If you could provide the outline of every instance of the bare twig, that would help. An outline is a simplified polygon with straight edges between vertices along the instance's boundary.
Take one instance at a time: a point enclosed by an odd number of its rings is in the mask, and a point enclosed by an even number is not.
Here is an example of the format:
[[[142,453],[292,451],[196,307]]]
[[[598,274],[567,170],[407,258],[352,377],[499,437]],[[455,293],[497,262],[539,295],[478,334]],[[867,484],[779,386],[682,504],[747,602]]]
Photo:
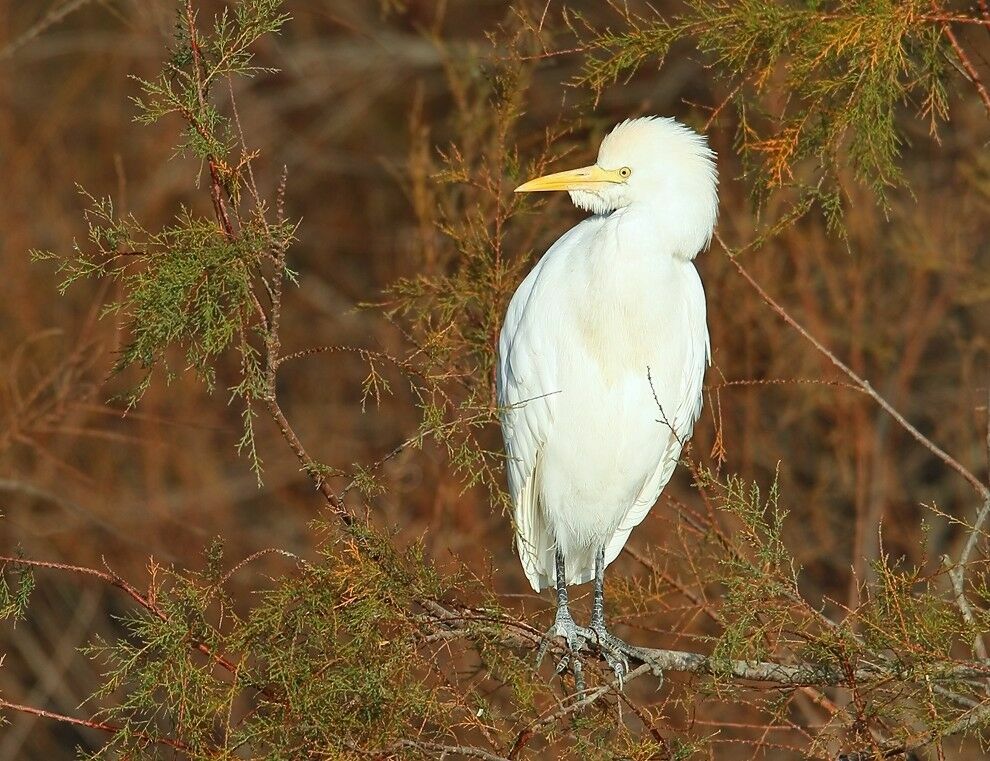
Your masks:
[[[963,71],[975,88],[986,109],[988,116],[990,116],[990,94],[978,73],[948,22],[959,19],[944,19],[943,33],[953,49],[962,67]],[[968,19],[972,23],[986,23],[981,19]],[[932,1],[933,10],[937,10],[937,5]]]
[[[282,410],[274,394],[274,389],[269,389],[269,394],[265,400],[266,407],[277,426],[282,436],[301,464],[333,513],[347,526],[352,526],[355,520],[346,507],[342,499],[334,492],[330,483],[320,472],[316,461],[310,456]]]
[[[0,49],[0,60],[8,59],[22,47],[71,14],[94,1],[92,0],[69,0],[54,7],[21,35]]]
[[[948,15],[936,12],[931,14],[923,14],[916,17],[920,20],[948,24],[952,23],[961,24],[967,24],[986,27],[990,26],[990,17],[984,15],[983,19],[970,16]],[[987,7],[987,0],[977,0],[978,5],[983,9]]]
[[[847,389],[860,393],[866,393],[864,389],[859,386],[845,382],[810,378],[771,378],[767,379],[749,379],[727,380],[717,383],[704,385],[705,391],[714,391],[726,388],[756,386],[816,385]]]
[[[0,709],[4,709],[55,720],[63,723],[116,734],[120,732],[125,728],[110,723],[78,718],[31,706],[16,703],[0,698]],[[157,737],[144,732],[130,730],[130,733],[144,741],[156,744],[166,745],[175,749],[185,751],[192,751],[191,747],[179,740],[166,737]]]
[[[940,460],[964,478],[984,500],[990,497],[990,489],[984,484],[968,469],[924,435],[881,395],[872,386],[868,381],[862,378],[799,323],[769,295],[740,262],[718,233],[714,235],[729,257],[731,263],[768,306],[790,326],[809,342],[837,368],[851,379],[856,386],[869,396],[917,441],[921,444]]]
[[[449,755],[457,757],[479,759],[486,761],[510,761],[506,757],[498,755],[477,747],[462,745],[449,745],[421,740],[403,739],[385,748],[370,751],[366,751],[351,743],[347,743],[351,750],[361,755],[373,756],[377,758],[384,758],[395,755],[399,751],[404,749],[428,752],[435,758],[445,758]]]
[[[975,628],[977,624],[972,608],[965,593],[964,563],[962,562],[949,568],[948,573],[956,599],[956,603],[966,623]],[[981,660],[987,660],[987,651],[981,635],[977,635],[973,643],[974,650]],[[985,520],[985,513],[990,507],[990,499],[983,506],[979,520]],[[974,531],[968,535],[970,540],[978,534]],[[967,540],[967,547],[970,541]]]
[[[579,713],[611,692],[621,688],[619,680],[614,679],[603,685],[588,689],[573,695],[566,700],[554,711],[531,723],[519,732],[508,755],[508,759],[515,759],[530,740],[545,728],[572,714]],[[627,683],[650,671],[651,667],[647,665],[641,665],[624,676],[622,682]]]
[[[767,305],[804,338],[896,421],[902,428],[940,460],[964,478],[978,494],[982,500],[958,562],[949,572],[960,611],[966,621],[971,624],[975,622],[971,606],[965,595],[965,568],[982,533],[982,527],[990,513],[990,488],[979,480],[972,472],[921,432],[913,425],[877,391],[799,323],[777,302],[766,291],[741,263],[735,253],[716,232],[715,237],[736,269]],[[977,638],[974,647],[980,658],[986,658],[986,650],[981,638]]]

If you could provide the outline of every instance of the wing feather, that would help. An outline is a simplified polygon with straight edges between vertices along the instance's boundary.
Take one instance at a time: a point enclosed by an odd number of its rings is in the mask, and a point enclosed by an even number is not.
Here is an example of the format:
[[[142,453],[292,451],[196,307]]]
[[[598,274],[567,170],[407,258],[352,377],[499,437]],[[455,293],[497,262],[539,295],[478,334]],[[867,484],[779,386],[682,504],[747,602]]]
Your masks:
[[[555,347],[539,345],[541,331],[526,330],[527,323],[533,320],[531,300],[545,262],[552,251],[570,236],[566,233],[535,266],[516,291],[510,303],[500,336],[497,381],[497,398],[506,450],[508,483],[512,503],[517,552],[531,586],[537,592],[553,585],[555,580],[554,561],[555,539],[540,504],[539,462],[553,418],[555,382],[551,376],[555,364],[548,360]]]

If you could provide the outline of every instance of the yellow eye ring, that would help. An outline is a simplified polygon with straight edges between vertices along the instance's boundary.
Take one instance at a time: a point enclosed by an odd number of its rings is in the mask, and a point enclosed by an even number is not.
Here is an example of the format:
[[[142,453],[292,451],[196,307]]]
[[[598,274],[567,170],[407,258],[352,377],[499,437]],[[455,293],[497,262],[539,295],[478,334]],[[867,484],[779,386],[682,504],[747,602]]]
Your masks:
[[[619,177],[625,179],[631,176],[631,169],[628,167],[623,167],[618,170]]]

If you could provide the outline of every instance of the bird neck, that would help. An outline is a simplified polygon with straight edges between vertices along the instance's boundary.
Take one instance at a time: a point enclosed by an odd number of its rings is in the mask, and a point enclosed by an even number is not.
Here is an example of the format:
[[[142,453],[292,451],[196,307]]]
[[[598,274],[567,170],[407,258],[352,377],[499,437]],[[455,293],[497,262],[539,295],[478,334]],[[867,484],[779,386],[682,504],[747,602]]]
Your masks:
[[[630,252],[640,251],[651,256],[667,254],[677,259],[690,261],[711,242],[716,210],[703,208],[695,201],[680,202],[675,199],[670,201],[655,200],[636,202],[617,210],[603,219],[605,225],[613,228],[623,249]]]

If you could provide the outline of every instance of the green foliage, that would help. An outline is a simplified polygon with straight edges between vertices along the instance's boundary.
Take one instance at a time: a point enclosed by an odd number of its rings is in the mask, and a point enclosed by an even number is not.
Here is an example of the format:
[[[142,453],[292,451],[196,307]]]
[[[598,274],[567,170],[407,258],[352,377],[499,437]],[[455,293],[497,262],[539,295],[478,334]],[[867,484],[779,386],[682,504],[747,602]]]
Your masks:
[[[794,562],[784,543],[783,530],[787,512],[779,506],[779,491],[776,478],[764,500],[759,486],[731,475],[721,479],[709,471],[701,470],[698,475],[700,488],[712,490],[717,507],[737,518],[737,527],[733,534],[734,545],[717,549],[718,579],[725,588],[723,603],[727,623],[713,650],[713,657],[725,667],[731,659],[765,659],[771,656],[777,631],[797,624],[792,617],[795,599],[800,599]]]
[[[739,124],[738,146],[752,168],[751,185],[760,193],[801,184],[802,168],[810,164],[832,186],[840,187],[840,171],[846,164],[878,194],[903,180],[897,162],[904,141],[895,117],[902,104],[912,103],[920,116],[931,119],[931,129],[948,115],[946,45],[942,36],[943,24],[927,15],[934,6],[925,0],[838,0],[810,3],[785,0],[722,0],[718,2],[690,2],[688,10],[678,18],[642,18],[626,12],[622,31],[588,29],[581,34],[592,51],[579,82],[598,90],[651,60],[662,62],[676,41],[690,39],[705,56],[713,71],[728,81]]]
[[[864,641],[873,651],[896,652],[905,669],[916,665],[922,669],[935,663],[951,659],[953,643],[972,640],[981,630],[966,623],[954,601],[946,598],[933,579],[927,577],[920,568],[903,567],[903,563],[896,563],[886,554],[873,563],[878,582],[865,590],[864,602],[860,611]]]
[[[953,655],[961,642],[972,642],[988,628],[985,616],[968,623],[953,598],[944,595],[945,576],[926,576],[921,569],[908,567],[884,553],[872,564],[877,582],[861,585],[859,606],[841,618],[829,617],[802,597],[794,564],[783,542],[786,513],[781,507],[775,482],[765,500],[756,484],[746,483],[734,476],[720,477],[701,469],[698,481],[717,507],[734,517],[732,531],[722,534],[692,561],[699,564],[708,552],[716,569],[709,581],[723,587],[719,612],[723,627],[712,648],[714,681],[710,688],[722,697],[739,692],[730,675],[735,661],[780,661],[782,653],[793,652],[804,662],[820,669],[824,682],[839,679],[868,681],[877,672],[897,674],[897,679],[876,681],[854,688],[847,722],[878,721],[905,728],[919,723],[930,726],[929,740],[960,731],[960,722],[984,723],[987,717],[966,715],[966,701],[980,702],[986,697],[980,682],[970,679]],[[768,698],[760,702],[769,715],[783,709]],[[915,741],[910,731],[895,733],[905,743]]]
[[[129,636],[110,642],[99,640],[86,650],[107,672],[103,688],[94,699],[116,697],[99,717],[123,728],[94,758],[115,758],[124,753],[146,758],[149,738],[180,737],[190,758],[234,758],[245,752],[256,758],[332,757],[394,741],[409,725],[441,724],[446,713],[444,689],[423,679],[428,671],[415,621],[407,615],[415,592],[442,593],[445,587],[425,567],[417,548],[385,564],[371,559],[367,547],[391,548],[388,538],[367,533],[360,539],[329,541],[314,561],[298,561],[295,569],[278,577],[269,589],[259,590],[250,611],[238,611],[224,589],[233,572],[245,567],[243,562],[223,574],[220,544],[210,546],[203,572],[157,569],[150,594],[154,607],[122,618]],[[423,569],[414,579],[408,571],[416,568]],[[217,668],[221,656],[230,669]]]
[[[167,378],[190,367],[213,388],[228,353],[240,362],[228,389],[242,404],[243,433],[237,445],[261,481],[261,464],[254,428],[259,410],[267,410],[332,511],[332,520],[314,526],[323,539],[312,559],[295,558],[244,604],[230,592],[236,572],[276,552],[262,551],[229,567],[219,540],[207,549],[202,572],[151,566],[147,596],[112,576],[137,605],[120,620],[125,635],[95,642],[86,650],[106,675],[91,703],[111,734],[95,758],[152,758],[165,746],[190,759],[452,756],[466,737],[504,753],[567,754],[583,758],[684,759],[712,751],[718,738],[690,725],[702,696],[745,702],[766,722],[787,723],[800,678],[757,693],[738,684],[738,663],[804,664],[819,704],[832,703],[824,691],[843,685],[827,725],[807,745],[822,754],[830,741],[893,727],[892,739],[927,744],[957,732],[967,704],[987,705],[976,660],[957,657],[990,623],[985,610],[966,617],[945,593],[945,579],[881,556],[860,588],[857,608],[807,602],[785,538],[786,516],[775,477],[769,489],[694,465],[699,496],[712,510],[705,517],[682,505],[670,513],[683,552],[667,549],[669,565],[643,558],[644,574],[627,580],[616,597],[628,623],[652,609],[677,610],[667,598],[679,593],[708,624],[698,639],[713,656],[686,691],[671,686],[655,711],[637,706],[592,656],[585,666],[594,700],[564,689],[531,666],[538,628],[493,592],[495,584],[436,569],[419,543],[399,551],[396,539],[348,511],[328,483],[345,477],[367,503],[387,488],[375,465],[353,464],[351,473],[310,458],[277,407],[276,370],[286,359],[338,351],[355,352],[369,369],[360,389],[361,410],[394,392],[385,366],[402,374],[422,419],[404,447],[435,441],[465,488],[482,487],[502,504],[501,455],[492,445],[494,348],[507,301],[540,245],[542,221],[508,190],[523,176],[541,173],[570,135],[567,126],[556,125],[537,148],[517,149],[530,79],[543,51],[541,3],[534,14],[521,11],[492,38],[496,53],[483,71],[447,62],[460,94],[450,123],[457,139],[434,157],[429,130],[414,117],[415,144],[406,183],[419,225],[416,272],[393,282],[378,306],[409,341],[404,357],[345,347],[317,347],[282,356],[278,332],[282,286],[295,280],[285,261],[297,229],[283,214],[284,180],[272,213],[253,181],[252,160],[232,107],[216,96],[224,79],[258,73],[251,46],[287,21],[277,0],[244,0],[216,17],[208,34],[199,32],[192,3],[181,4],[173,45],[160,77],[140,81],[139,122],[179,115],[186,127],[178,150],[200,160],[207,173],[212,217],[182,209],[171,224],[155,232],[88,194],[88,242],[68,257],[37,251],[35,257],[56,262],[63,290],[82,278],[110,278],[121,295],[103,312],[118,319],[129,336],[116,367],[143,369],[133,403],[158,371]],[[757,247],[819,204],[833,229],[841,225],[843,196],[836,177],[846,162],[878,193],[899,180],[897,109],[912,97],[922,113],[939,119],[946,111],[940,26],[923,15],[922,4],[867,0],[808,3],[748,0],[690,4],[681,18],[640,18],[623,11],[624,29],[598,30],[577,17],[590,50],[580,82],[597,91],[690,38],[731,86],[742,150],[757,170],[750,177],[757,194],[786,187],[797,192],[777,222],[750,244]],[[34,581],[16,561],[0,579],[0,615],[23,619]],[[782,88],[788,95],[774,111],[770,95]]]
[[[134,366],[145,371],[128,396],[128,408],[139,402],[158,369],[166,381],[186,368],[195,371],[212,391],[216,381],[216,364],[233,346],[240,356],[240,378],[230,386],[231,395],[243,402],[243,432],[236,449],[247,456],[260,483],[262,466],[255,442],[254,405],[271,394],[264,351],[278,336],[261,303],[281,293],[282,283],[296,281],[286,262],[286,253],[294,240],[296,225],[279,213],[274,221],[255,186],[250,164],[257,154],[248,150],[242,135],[235,136],[230,116],[223,113],[214,95],[215,85],[236,75],[247,76],[272,69],[255,66],[251,47],[260,37],[277,32],[288,18],[278,0],[246,0],[223,10],[214,20],[211,34],[200,33],[192,4],[179,4],[174,43],[161,75],[153,80],[138,79],[144,95],[134,99],[140,122],[150,124],[176,113],[188,125],[182,147],[207,165],[214,216],[206,217],[183,208],[172,224],[154,232],[147,229],[133,215],[117,216],[111,199],[99,199],[81,190],[87,201],[88,246],[76,245],[72,256],[34,250],[34,259],[56,261],[62,292],[81,278],[109,278],[119,284],[120,299],[107,304],[102,314],[116,317],[129,338],[114,367],[118,372]],[[182,365],[174,368],[173,349],[181,353]],[[242,203],[242,189],[248,188],[251,203]]]
[[[277,33],[290,17],[282,11],[282,0],[245,0],[223,10],[214,20],[211,34],[193,34],[196,24],[196,12],[181,2],[177,13],[175,38],[170,57],[164,64],[161,74],[154,81],[133,77],[141,86],[143,95],[133,99],[139,112],[137,120],[146,124],[154,123],[171,114],[179,114],[188,124],[186,139],[182,147],[200,158],[223,162],[236,144],[229,117],[223,115],[210,98],[215,84],[233,76],[249,76],[275,70],[254,65],[251,48],[262,36]],[[241,179],[239,170],[222,165],[221,179],[236,198]]]
[[[25,619],[31,595],[35,587],[35,578],[30,568],[15,564],[9,572],[5,563],[0,569],[0,620],[10,620],[17,621]]]
[[[148,371],[140,390],[146,389],[152,371],[161,366],[169,376],[168,350],[175,345],[183,349],[185,366],[194,369],[212,388],[215,378],[214,362],[233,344],[244,337],[255,319],[253,299],[254,281],[268,246],[289,246],[295,229],[292,224],[272,225],[256,219],[247,219],[235,239],[221,234],[214,219],[196,216],[184,208],[173,225],[151,234],[132,216],[116,218],[111,200],[86,196],[91,204],[87,213],[89,249],[76,248],[75,258],[60,258],[51,252],[35,252],[35,258],[56,260],[62,280],[60,290],[64,292],[74,282],[85,277],[110,277],[122,285],[120,300],[107,304],[102,313],[116,317],[131,337],[117,360],[117,371],[136,366]],[[244,361],[252,364],[252,347],[243,341]],[[254,366],[246,375],[258,372]],[[242,396],[250,392],[241,388]]]

